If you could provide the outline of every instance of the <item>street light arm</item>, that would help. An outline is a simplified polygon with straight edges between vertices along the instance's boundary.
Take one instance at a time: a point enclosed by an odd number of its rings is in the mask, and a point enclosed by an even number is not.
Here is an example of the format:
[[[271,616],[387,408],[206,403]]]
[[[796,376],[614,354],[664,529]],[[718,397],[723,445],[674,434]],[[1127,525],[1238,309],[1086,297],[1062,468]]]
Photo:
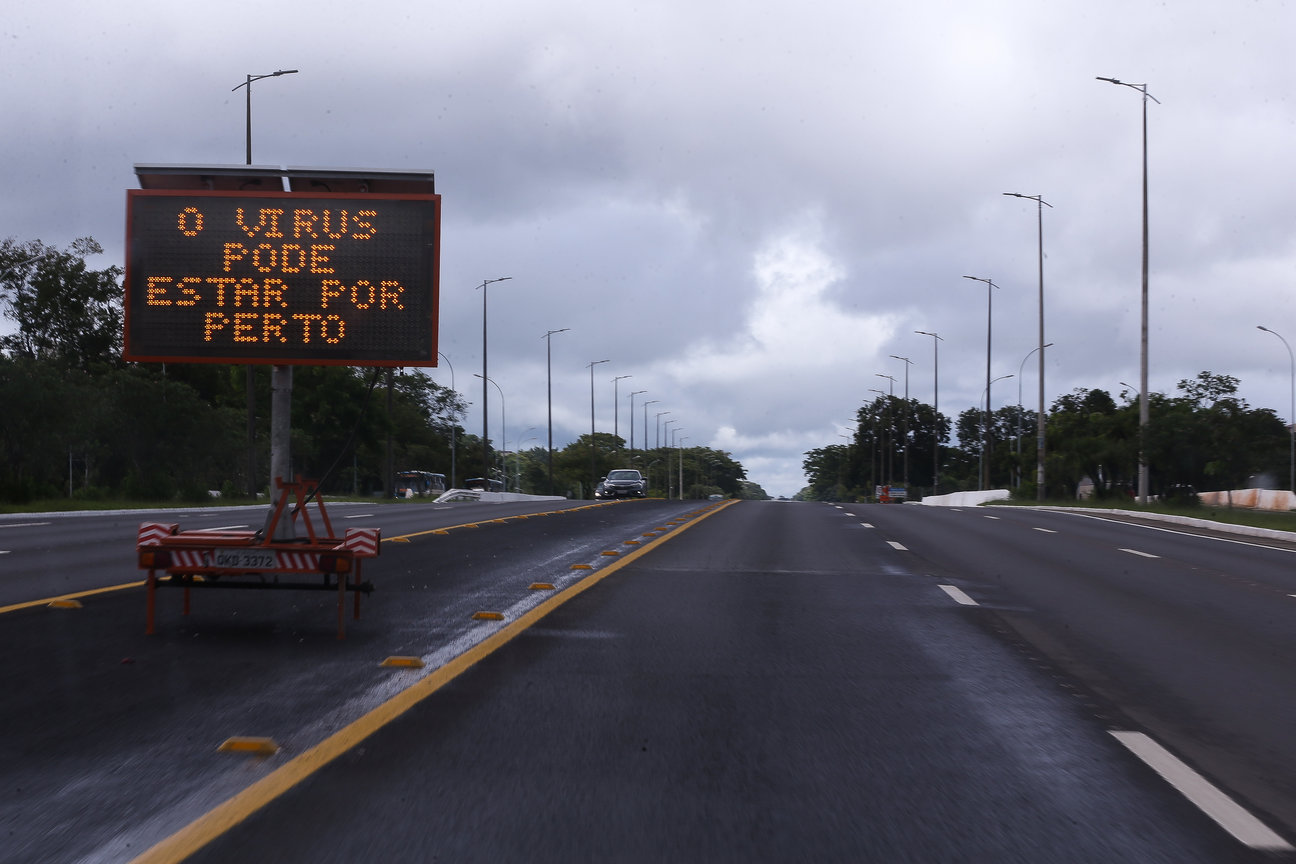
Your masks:
[[[1043,200],[1041,195],[1026,195],[1018,193],[1006,192],[1002,195],[1036,201],[1039,205],[1048,206],[1052,209],[1053,205]]]
[[[293,69],[289,70],[278,70],[272,73],[260,75],[248,75],[246,80],[230,90],[234,92],[241,88],[250,86],[252,82],[271,77],[278,77],[287,74],[296,74],[300,70]]]
[[[997,284],[993,283],[992,279],[988,278],[978,277],[969,275],[965,275],[964,278],[982,282],[993,288],[997,289],[1001,288]]]
[[[1147,84],[1135,84],[1108,77],[1096,76],[1096,79],[1102,81],[1128,87],[1140,92],[1146,98],[1151,99],[1158,104],[1161,104],[1159,100],[1147,91]]]

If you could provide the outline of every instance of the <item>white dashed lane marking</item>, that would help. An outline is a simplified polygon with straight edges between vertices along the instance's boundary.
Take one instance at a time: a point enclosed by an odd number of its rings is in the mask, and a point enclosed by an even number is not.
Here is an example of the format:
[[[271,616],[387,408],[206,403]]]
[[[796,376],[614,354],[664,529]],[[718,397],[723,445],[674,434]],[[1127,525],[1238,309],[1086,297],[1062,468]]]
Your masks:
[[[979,604],[963,591],[955,586],[947,585],[939,585],[938,587],[954,600],[961,605],[972,606],[978,606]]]
[[[1043,528],[1039,527],[1034,527],[1033,530],[1045,533],[1054,534],[1059,533],[1052,529]]]
[[[1147,558],[1159,558],[1160,556],[1154,554],[1148,553],[1133,549],[1125,548],[1120,548],[1120,551],[1134,555]]]
[[[908,551],[906,547],[900,543],[895,541],[888,540],[887,543],[894,549],[898,551]]]
[[[1109,733],[1203,812],[1238,840],[1252,849],[1275,851],[1292,851],[1293,847],[1224,793],[1148,736],[1139,732],[1113,730]]]

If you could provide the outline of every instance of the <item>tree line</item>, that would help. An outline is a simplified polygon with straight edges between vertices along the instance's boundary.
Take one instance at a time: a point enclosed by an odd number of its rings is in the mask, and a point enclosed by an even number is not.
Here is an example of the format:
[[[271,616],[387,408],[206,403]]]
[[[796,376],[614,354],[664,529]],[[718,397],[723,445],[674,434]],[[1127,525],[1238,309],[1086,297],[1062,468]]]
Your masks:
[[[847,442],[806,451],[802,465],[810,483],[799,497],[820,500],[867,500],[879,485],[909,485],[910,496],[1003,487],[1024,500],[1037,499],[1037,413],[1010,404],[987,414],[978,408],[964,410],[954,421],[916,400],[881,395],[856,411],[857,424]],[[1205,371],[1177,383],[1175,394],[1149,393],[1150,414],[1145,443],[1150,495],[1196,503],[1195,491],[1245,488],[1259,484],[1285,487],[1290,467],[1290,430],[1270,408],[1252,408],[1239,395],[1237,377]],[[1125,390],[1116,394],[1100,389],[1079,388],[1054,400],[1045,416],[1045,498],[1068,501],[1085,494],[1101,499],[1130,499],[1136,492],[1140,450],[1138,395]]]
[[[231,499],[269,491],[270,374],[240,365],[127,363],[121,359],[123,336],[121,268],[92,269],[85,260],[104,251],[91,237],[77,240],[64,249],[9,238],[0,243],[0,313],[11,325],[0,341],[0,502],[15,503],[52,499],[206,500],[215,492]],[[467,407],[462,395],[414,371],[328,366],[294,367],[291,448],[292,472],[320,481],[325,494],[370,496],[395,493],[393,470],[429,470],[459,479],[486,475],[517,491],[591,498],[594,484],[612,468],[639,467],[650,479],[652,493],[699,498],[711,495],[765,497],[728,453],[701,447],[628,451],[623,439],[604,433],[585,435],[554,453],[552,475],[546,448],[506,454],[460,426]]]

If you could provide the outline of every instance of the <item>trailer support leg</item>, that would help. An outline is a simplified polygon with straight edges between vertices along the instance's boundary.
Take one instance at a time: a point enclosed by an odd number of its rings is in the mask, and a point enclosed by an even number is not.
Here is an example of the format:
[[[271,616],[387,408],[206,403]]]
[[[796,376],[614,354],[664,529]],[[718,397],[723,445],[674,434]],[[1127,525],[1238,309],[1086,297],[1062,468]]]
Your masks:
[[[345,574],[339,573],[337,576],[338,589],[337,612],[338,631],[337,636],[338,640],[343,640],[345,637],[345,597],[347,584]]]
[[[155,631],[156,582],[157,582],[155,571],[150,568],[146,582],[146,635],[154,635]]]
[[[355,586],[353,602],[354,607],[353,618],[358,621],[360,616],[361,593],[359,589],[361,582],[361,560],[356,559],[354,563],[354,586]]]

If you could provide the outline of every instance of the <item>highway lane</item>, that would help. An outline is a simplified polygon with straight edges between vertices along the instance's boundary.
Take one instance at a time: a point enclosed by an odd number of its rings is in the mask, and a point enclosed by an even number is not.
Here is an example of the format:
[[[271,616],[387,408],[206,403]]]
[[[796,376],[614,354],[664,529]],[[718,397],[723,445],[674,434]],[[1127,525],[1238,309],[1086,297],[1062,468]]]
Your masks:
[[[399,505],[382,512],[386,537],[402,529],[407,542],[384,542],[382,556],[368,563],[364,574],[377,586],[341,643],[336,638],[333,592],[195,591],[191,616],[180,615],[180,591],[159,591],[158,635],[144,636],[144,593],[141,587],[88,596],[76,610],[29,606],[0,615],[0,693],[0,759],[6,784],[0,792],[0,861],[123,861],[255,780],[281,757],[262,761],[216,752],[227,737],[272,737],[286,757],[308,749],[403,689],[421,671],[379,666],[385,657],[415,657],[435,669],[555,593],[530,586],[546,582],[559,591],[616,558],[605,556],[671,533],[699,504],[650,500],[588,506],[580,502],[534,502],[529,505],[466,505],[448,509]],[[125,548],[134,567],[134,533],[141,514],[87,517],[86,524]],[[84,555],[85,584],[111,584],[122,578],[121,563],[96,569],[90,541],[71,555]],[[26,584],[18,566],[39,555],[6,555],[4,583]],[[231,525],[230,513],[186,514],[183,524]],[[505,621],[475,620],[477,611],[499,611]],[[32,548],[56,549],[49,536],[41,536]],[[438,534],[428,532],[454,525],[473,525]]]
[[[902,546],[910,568],[956,586],[993,613],[992,620],[1029,652],[1102,705],[1097,710],[1114,722],[1128,721],[1148,730],[1235,795],[1291,833],[1296,829],[1296,704],[1292,689],[1296,652],[1296,548],[1289,542],[1201,536],[1170,524],[1151,527],[1040,509],[999,507],[961,509],[852,505],[837,511]]]
[[[1132,730],[1104,719],[989,625],[992,610],[959,605],[901,549],[888,530],[864,529],[860,517],[819,504],[744,502],[715,513],[565,604],[320,770],[295,780],[269,800],[250,794],[218,816],[239,823],[200,842],[191,861],[669,861],[1216,862],[1289,860],[1246,848],[1176,793],[1111,735]],[[892,509],[876,517],[919,540],[953,514]],[[962,583],[976,591],[977,573]]]
[[[170,836],[191,839],[219,809],[247,805],[240,825],[191,845],[193,861],[720,860],[1212,862],[1292,860],[1249,851],[1134,758],[1110,733],[1159,730],[1020,635],[1050,648],[1071,638],[1058,610],[1033,602],[1069,580],[1083,596],[1083,560],[1157,562],[1131,553],[1148,534],[1113,534],[1105,553],[1102,524],[1086,525],[1071,552],[1050,551],[1049,542],[1079,521],[1063,516],[745,501],[701,518],[697,503],[647,500],[495,522],[388,543],[370,571],[378,588],[342,644],[333,639],[331,594],[214,592],[196,596],[193,616],[180,618],[177,595],[163,593],[159,636],[143,637],[141,590],[92,597],[78,610],[29,608],[0,616],[0,691],[0,762],[6,769],[0,815],[0,861],[127,861]],[[486,647],[585,576],[573,563],[611,574],[491,652]],[[217,752],[215,745],[230,735],[268,736],[282,748],[268,758]],[[414,692],[427,698],[355,741],[348,731]],[[421,657],[426,669],[382,669],[376,663],[390,654]],[[959,587],[987,605],[962,607],[939,586]],[[1039,579],[1040,562],[1058,559],[1066,578]],[[473,621],[479,609],[501,609],[504,622]],[[180,860],[168,846],[149,862]],[[286,776],[279,795],[255,798]],[[624,564],[626,551],[659,542]],[[340,739],[331,762],[317,755]],[[556,592],[529,589],[547,578]]]

